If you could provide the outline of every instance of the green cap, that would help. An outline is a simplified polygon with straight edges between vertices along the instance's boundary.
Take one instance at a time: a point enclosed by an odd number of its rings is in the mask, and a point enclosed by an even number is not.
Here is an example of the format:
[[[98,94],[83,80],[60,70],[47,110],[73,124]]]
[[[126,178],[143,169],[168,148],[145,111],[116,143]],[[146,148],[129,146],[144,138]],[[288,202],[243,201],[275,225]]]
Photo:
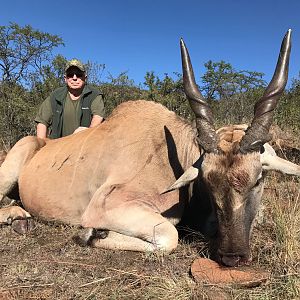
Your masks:
[[[85,72],[85,68],[83,64],[80,60],[76,59],[71,59],[71,60],[67,62],[65,69],[65,73],[70,67],[76,67],[83,72]]]

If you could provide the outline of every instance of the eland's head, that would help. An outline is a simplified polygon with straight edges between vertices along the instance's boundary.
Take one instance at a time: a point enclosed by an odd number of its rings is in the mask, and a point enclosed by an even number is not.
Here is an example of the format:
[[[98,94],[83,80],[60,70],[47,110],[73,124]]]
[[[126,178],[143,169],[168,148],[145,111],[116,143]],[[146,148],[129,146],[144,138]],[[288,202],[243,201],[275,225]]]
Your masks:
[[[263,190],[263,181],[266,170],[273,169],[286,173],[300,175],[300,168],[295,165],[276,156],[275,151],[267,143],[270,139],[269,129],[272,123],[272,118],[274,110],[287,82],[289,60],[291,45],[291,30],[288,30],[283,40],[276,68],[272,79],[261,98],[255,104],[254,115],[251,125],[247,128],[240,125],[235,125],[215,130],[214,125],[212,111],[196,85],[189,54],[183,40],[180,41],[182,59],[184,87],[186,95],[195,114],[198,133],[198,142],[202,154],[198,164],[199,168],[190,167],[169,189],[178,188],[189,183],[197,178],[205,183],[218,222],[218,255],[221,262],[226,265],[233,266],[250,260],[250,250],[249,243],[254,220],[259,208]]]

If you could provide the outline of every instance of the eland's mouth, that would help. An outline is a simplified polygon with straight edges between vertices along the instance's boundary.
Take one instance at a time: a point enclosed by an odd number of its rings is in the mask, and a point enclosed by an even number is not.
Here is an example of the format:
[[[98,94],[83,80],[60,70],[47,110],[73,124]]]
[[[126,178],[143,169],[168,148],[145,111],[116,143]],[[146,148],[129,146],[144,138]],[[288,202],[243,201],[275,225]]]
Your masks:
[[[229,267],[233,267],[249,265],[251,263],[251,259],[249,255],[240,255],[228,253],[221,254],[219,253],[218,261],[223,265]]]

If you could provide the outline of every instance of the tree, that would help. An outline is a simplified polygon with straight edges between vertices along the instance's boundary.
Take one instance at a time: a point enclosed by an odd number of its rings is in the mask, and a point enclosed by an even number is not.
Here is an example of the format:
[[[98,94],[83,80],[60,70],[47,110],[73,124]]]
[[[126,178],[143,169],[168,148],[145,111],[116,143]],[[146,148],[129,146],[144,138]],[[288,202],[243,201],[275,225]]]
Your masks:
[[[123,102],[130,100],[134,100],[141,99],[145,98],[144,93],[141,89],[134,84],[134,80],[130,79],[127,74],[126,70],[115,77],[111,74],[108,75],[109,82],[102,83],[99,87],[100,91],[104,94],[104,99],[106,115],[108,116],[114,108]]]
[[[155,75],[154,71],[149,71],[151,72],[146,72],[146,74],[144,78],[145,80],[144,84],[148,90],[149,91],[148,94],[149,99],[154,101],[156,98],[158,93],[159,87],[161,83],[160,79]]]
[[[52,56],[52,52],[55,47],[63,44],[62,39],[55,35],[51,35],[34,29],[28,25],[23,27],[11,22],[9,26],[0,26],[0,126],[0,135],[4,143],[9,146],[25,135],[32,134],[34,126],[33,122],[34,114],[36,110],[37,103],[40,103],[44,93],[35,93],[32,91],[41,91],[45,92],[47,89],[46,84],[50,88],[57,85],[60,79],[55,79],[55,74],[53,72],[59,63],[63,61],[62,56],[53,61]]]
[[[8,147],[12,146],[16,141],[25,136],[33,134],[34,104],[33,106],[32,99],[29,93],[20,85],[16,83],[1,83],[0,88],[0,139],[0,143],[2,143]]]
[[[99,85],[103,82],[102,75],[103,77],[103,73],[106,67],[105,64],[101,64],[89,61],[88,61],[86,65],[87,74],[89,83],[95,85]]]
[[[266,82],[262,78],[264,73],[243,70],[239,71],[235,70],[230,63],[226,63],[225,61],[215,62],[209,60],[205,65],[206,71],[202,78],[202,84],[200,89],[208,101],[213,110],[217,126],[218,126],[230,123],[242,123],[249,122],[251,120],[253,113],[253,106],[257,99],[261,94],[262,89],[266,86]]]
[[[10,26],[0,26],[0,76],[2,82],[21,82],[26,85],[26,80],[31,74],[36,72],[41,74],[43,66],[48,62],[51,61],[52,54],[52,50],[60,45],[64,45],[62,39],[56,35],[50,35],[52,34],[42,32],[38,30],[34,30],[31,26],[27,25],[22,27],[15,23],[10,23]]]
[[[299,133],[300,129],[300,72],[297,78],[292,79],[292,86],[281,98],[276,109],[274,118],[278,125],[282,128],[292,130]]]
[[[227,99],[236,94],[240,94],[251,90],[257,88],[264,87],[266,84],[262,78],[264,74],[259,72],[245,71],[236,71],[232,66],[232,65],[223,61],[217,62],[212,62],[210,59],[205,65],[206,69],[207,69],[205,73],[202,77],[203,86],[201,89],[206,97],[210,100],[214,100]]]

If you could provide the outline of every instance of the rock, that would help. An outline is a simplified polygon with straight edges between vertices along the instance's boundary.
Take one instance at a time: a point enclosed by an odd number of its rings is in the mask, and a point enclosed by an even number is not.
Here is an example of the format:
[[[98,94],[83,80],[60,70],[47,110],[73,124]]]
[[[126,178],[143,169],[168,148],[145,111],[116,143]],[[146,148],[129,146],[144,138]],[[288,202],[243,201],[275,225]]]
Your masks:
[[[216,262],[209,259],[203,258],[198,258],[192,263],[191,270],[192,275],[196,282],[203,283],[221,285],[234,285],[246,287],[255,287],[266,281],[269,277],[269,273],[265,271],[257,270],[248,266],[238,267],[225,267],[220,265]]]

